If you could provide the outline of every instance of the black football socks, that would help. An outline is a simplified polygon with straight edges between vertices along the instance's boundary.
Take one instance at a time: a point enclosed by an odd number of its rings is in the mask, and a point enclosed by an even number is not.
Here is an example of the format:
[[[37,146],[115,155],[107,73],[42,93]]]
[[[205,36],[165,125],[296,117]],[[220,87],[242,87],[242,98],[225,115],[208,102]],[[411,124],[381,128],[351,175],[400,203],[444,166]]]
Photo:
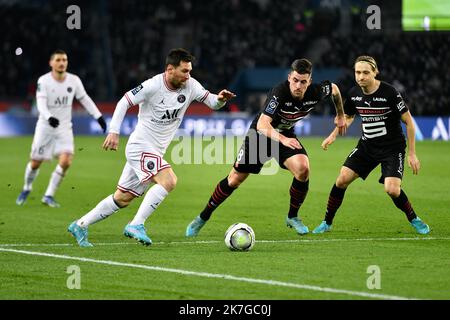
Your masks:
[[[209,220],[214,210],[223,202],[229,197],[236,188],[234,188],[228,185],[228,177],[226,177],[218,183],[205,208],[200,214],[201,219],[205,221]]]
[[[306,196],[308,192],[309,186],[309,180],[308,180],[304,182],[297,180],[294,176],[290,189],[290,206],[289,210],[288,217],[289,218],[297,217],[299,209],[303,203]]]
[[[326,215],[325,216],[325,220],[328,225],[331,225],[338,209],[342,203],[343,201],[346,189],[342,189],[337,187],[336,184],[334,184],[330,193],[327,205]]]
[[[417,217],[412,207],[412,206],[403,190],[401,190],[400,196],[396,198],[392,198],[393,201],[397,208],[398,208],[404,212],[409,222],[410,222]]]

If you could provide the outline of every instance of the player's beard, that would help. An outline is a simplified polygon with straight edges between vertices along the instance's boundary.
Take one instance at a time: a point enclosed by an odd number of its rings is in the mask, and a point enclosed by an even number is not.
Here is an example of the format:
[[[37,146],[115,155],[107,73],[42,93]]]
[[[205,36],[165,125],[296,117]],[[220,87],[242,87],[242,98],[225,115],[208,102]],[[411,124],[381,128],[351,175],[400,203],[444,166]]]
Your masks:
[[[302,100],[304,96],[304,93],[302,92],[295,92],[295,95],[293,95],[295,99],[300,100]]]
[[[62,67],[63,68],[57,68],[59,69],[55,70],[57,74],[58,73],[59,75],[63,75],[66,71],[66,68]]]
[[[172,82],[171,85],[178,89],[180,88],[184,88],[186,86],[186,82],[188,81],[179,81],[175,83]]]

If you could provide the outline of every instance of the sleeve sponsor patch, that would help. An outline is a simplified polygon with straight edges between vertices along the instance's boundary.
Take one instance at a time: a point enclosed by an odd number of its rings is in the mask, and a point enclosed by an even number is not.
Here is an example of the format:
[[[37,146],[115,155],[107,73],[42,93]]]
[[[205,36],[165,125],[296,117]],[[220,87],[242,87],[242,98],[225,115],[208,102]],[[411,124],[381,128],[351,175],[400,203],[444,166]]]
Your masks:
[[[131,92],[134,96],[140,91],[143,89],[143,85],[141,84],[135,88],[131,90]]]
[[[274,114],[275,111],[279,103],[276,99],[277,98],[273,97],[266,106],[265,111],[265,112],[270,114]]]
[[[325,81],[321,83],[321,94],[322,98],[324,98],[330,96],[332,92],[332,86],[330,81]]]
[[[397,96],[397,102],[398,100],[397,107],[399,112],[400,112],[407,107],[406,106],[406,105],[400,93],[398,93]]]

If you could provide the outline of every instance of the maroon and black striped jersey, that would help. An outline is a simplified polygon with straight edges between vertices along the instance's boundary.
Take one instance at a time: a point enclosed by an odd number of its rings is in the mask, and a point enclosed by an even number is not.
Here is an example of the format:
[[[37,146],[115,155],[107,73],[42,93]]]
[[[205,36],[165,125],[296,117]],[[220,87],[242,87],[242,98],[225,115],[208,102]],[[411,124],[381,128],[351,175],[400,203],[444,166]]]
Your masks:
[[[344,108],[345,114],[350,115],[360,114],[362,122],[362,134],[361,141],[368,147],[376,148],[380,151],[387,148],[390,149],[395,146],[402,148],[406,147],[406,142],[401,125],[400,120],[402,114],[409,111],[400,93],[391,85],[385,82],[381,81],[379,88],[373,93],[369,95],[364,94],[362,90],[359,86],[355,86],[349,91],[344,103]]]
[[[258,114],[253,121],[250,127],[252,129],[256,129],[256,125],[262,113],[274,119],[270,124],[284,135],[291,136],[295,135],[293,129],[296,123],[307,116],[321,100],[331,96],[332,92],[332,87],[331,82],[325,81],[319,84],[312,83],[307,89],[302,100],[297,99],[292,96],[289,87],[289,82],[286,80],[270,90],[265,101],[263,111]]]

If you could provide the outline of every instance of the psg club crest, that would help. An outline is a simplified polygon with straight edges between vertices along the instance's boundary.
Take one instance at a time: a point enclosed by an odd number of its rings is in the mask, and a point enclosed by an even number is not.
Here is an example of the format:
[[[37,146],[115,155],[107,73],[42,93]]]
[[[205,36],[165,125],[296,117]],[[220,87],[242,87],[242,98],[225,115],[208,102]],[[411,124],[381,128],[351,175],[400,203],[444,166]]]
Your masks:
[[[180,94],[177,98],[178,102],[180,103],[184,103],[186,99],[186,97],[182,94]]]
[[[155,168],[155,163],[153,161],[149,161],[147,164],[147,168],[151,171]]]
[[[70,87],[68,87],[67,90],[70,94],[71,93],[73,89]]]

